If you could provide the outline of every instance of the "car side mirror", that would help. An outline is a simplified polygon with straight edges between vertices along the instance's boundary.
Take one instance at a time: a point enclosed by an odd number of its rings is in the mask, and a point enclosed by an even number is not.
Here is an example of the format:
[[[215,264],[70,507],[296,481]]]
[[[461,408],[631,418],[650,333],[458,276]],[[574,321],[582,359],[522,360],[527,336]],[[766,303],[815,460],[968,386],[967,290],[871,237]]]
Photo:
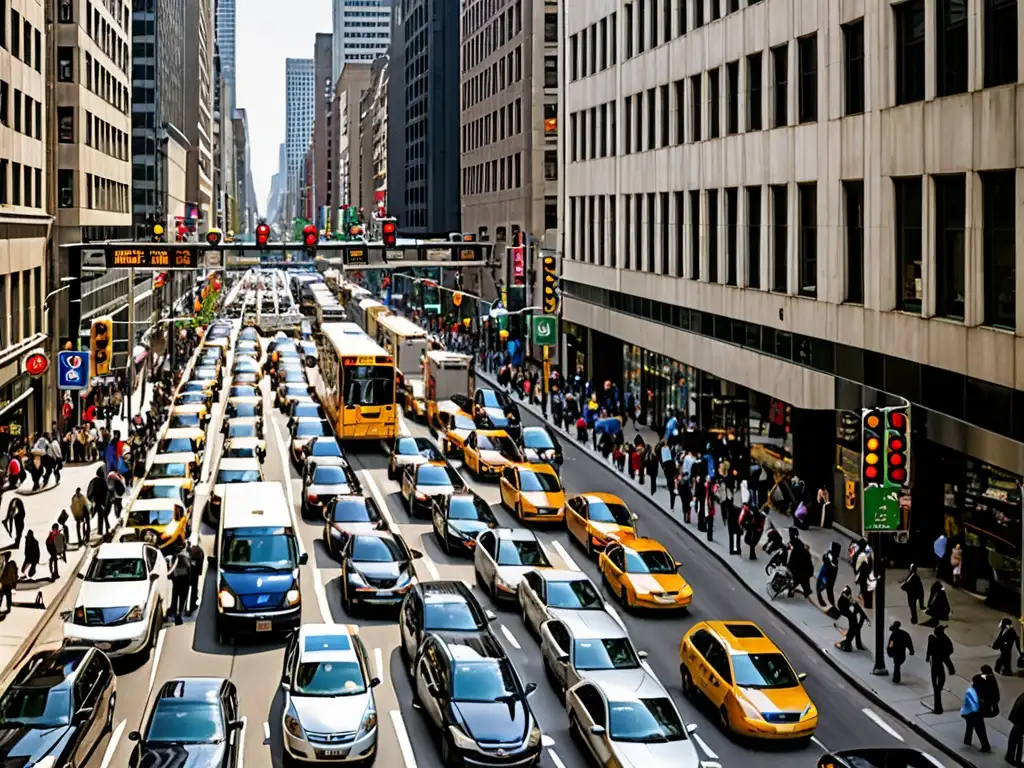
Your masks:
[[[375,677],[370,680],[370,686],[371,688],[379,686],[381,684],[381,680],[379,678]]]
[[[675,567],[677,570],[683,567],[683,566],[682,562],[677,560],[676,562],[675,560]]]
[[[149,581],[152,582],[156,582],[159,578],[159,574],[155,573],[151,573],[149,577]]]
[[[424,553],[422,551],[414,549],[410,549],[410,554],[413,559],[421,559],[424,557]]]
[[[493,622],[498,618],[496,613],[489,609],[485,611],[485,616],[489,622]]]
[[[229,722],[228,726],[229,730],[240,730],[244,727],[245,721],[241,719],[237,719]]]
[[[526,684],[524,691],[526,696],[532,695],[537,689],[537,685],[534,681]]]
[[[308,562],[308,552],[303,552],[299,557],[299,566],[306,565]]]
[[[646,660],[648,657],[648,652],[642,650],[637,653],[638,658],[641,660]]]
[[[568,663],[570,659],[570,655],[566,652],[562,651],[558,653],[557,660],[561,663]]]
[[[802,681],[806,680],[807,676],[807,673],[803,672],[805,673],[799,673],[797,677],[798,677],[798,680],[802,682]]]
[[[86,707],[77,711],[74,718],[75,724],[80,724],[86,722],[91,718],[94,711],[93,707]]]
[[[131,731],[128,735],[128,740],[133,742],[137,742],[141,741],[141,735],[139,731]]]
[[[606,732],[605,727],[598,725],[593,725],[590,729],[590,733],[597,736],[603,736]]]
[[[694,723],[690,723],[686,725],[686,730],[688,734],[694,734],[698,729],[698,725]]]
[[[84,573],[80,571],[76,575],[77,579],[85,580],[85,573]]]

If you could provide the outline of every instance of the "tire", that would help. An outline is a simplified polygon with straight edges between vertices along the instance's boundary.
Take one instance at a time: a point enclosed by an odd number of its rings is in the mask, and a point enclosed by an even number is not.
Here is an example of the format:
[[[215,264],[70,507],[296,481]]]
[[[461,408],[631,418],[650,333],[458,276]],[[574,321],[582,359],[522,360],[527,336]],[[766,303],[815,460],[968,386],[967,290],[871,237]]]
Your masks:
[[[596,550],[593,548],[592,539],[588,534],[587,540],[584,546],[586,551],[587,557],[592,560],[596,558]]]
[[[719,718],[721,727],[726,731],[731,731],[731,725],[729,719],[728,713],[723,703],[723,705],[719,707]]]
[[[621,589],[620,600],[624,608],[628,612],[632,612],[632,608],[629,603],[628,598],[628,594],[624,585]]]
[[[455,751],[451,742],[451,738],[445,733],[442,738],[441,750],[442,764],[447,767],[451,768],[455,768],[462,765],[462,761]]]
[[[688,699],[693,700],[695,697],[696,692],[691,673],[685,665],[680,664],[680,671],[681,685],[684,696]]]
[[[394,471],[390,465],[391,464],[389,464],[387,472],[388,479],[392,481],[396,480],[395,479],[395,475]]]

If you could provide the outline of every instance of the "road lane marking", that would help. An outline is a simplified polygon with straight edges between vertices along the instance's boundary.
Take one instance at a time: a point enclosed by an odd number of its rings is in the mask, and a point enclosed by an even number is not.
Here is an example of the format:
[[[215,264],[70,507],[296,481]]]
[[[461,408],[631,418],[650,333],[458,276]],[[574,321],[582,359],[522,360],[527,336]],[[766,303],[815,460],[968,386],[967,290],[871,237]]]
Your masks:
[[[360,471],[364,482],[367,485],[383,516],[392,530],[397,532],[397,527],[384,497],[369,470],[364,469]]]
[[[403,717],[401,712],[397,710],[391,710],[390,714],[396,733],[396,735],[406,768],[417,768],[417,764],[414,752],[405,726]]]
[[[817,736],[812,735],[810,740],[814,743],[826,753],[831,752],[821,740],[817,738]]]
[[[425,552],[421,560],[421,561],[433,580],[438,581],[441,579],[440,575],[435,563],[432,560]]]
[[[313,587],[317,600],[322,619],[325,624],[335,624],[335,622],[327,596],[321,569],[314,567],[314,572]]]
[[[510,630],[503,623],[500,627],[502,633],[508,642],[517,650],[521,650],[521,645]]]
[[[869,708],[862,708],[862,713],[876,724],[880,728],[898,741],[903,742],[904,738],[892,728],[889,724],[885,722],[883,718],[875,712]]]
[[[702,761],[700,764],[700,768],[722,768],[721,763],[714,761]]]
[[[296,515],[290,468],[290,456],[286,448],[278,423],[271,420],[274,426],[274,432],[279,451],[281,458],[285,489],[294,530],[299,531],[300,529]],[[306,552],[301,536],[295,537],[300,555]]]
[[[376,672],[376,677],[383,682],[384,677],[383,674],[383,655],[381,647],[374,647],[374,657]]]
[[[404,418],[400,415],[398,418],[399,430],[400,434],[404,437],[411,436],[411,431],[406,423]]]
[[[553,547],[559,556],[564,562],[567,568],[573,571],[579,572],[581,569],[575,562],[563,545],[559,541],[555,540],[551,542]]]
[[[247,725],[247,716],[243,715],[241,719],[242,725],[239,734],[239,744],[237,762],[237,768],[243,768],[244,764],[245,733]]]
[[[153,689],[164,642],[166,632],[166,628],[161,628],[158,633],[158,637],[152,659],[150,676],[147,691],[147,699],[149,694]]]
[[[710,760],[717,760],[718,756],[697,733],[693,733],[692,737],[697,744]]]
[[[118,746],[121,737],[126,726],[126,720],[122,720],[114,729],[111,734],[107,749],[100,764],[100,768],[109,768]]]
[[[553,749],[548,749],[547,752],[549,757],[555,768],[565,768],[564,764],[557,754]]]
[[[542,746],[546,748],[552,748],[555,744],[555,740],[551,736],[547,734],[543,734],[541,741]]]
[[[265,742],[269,742],[271,737],[269,722],[264,721],[263,725],[263,729],[265,740]]]

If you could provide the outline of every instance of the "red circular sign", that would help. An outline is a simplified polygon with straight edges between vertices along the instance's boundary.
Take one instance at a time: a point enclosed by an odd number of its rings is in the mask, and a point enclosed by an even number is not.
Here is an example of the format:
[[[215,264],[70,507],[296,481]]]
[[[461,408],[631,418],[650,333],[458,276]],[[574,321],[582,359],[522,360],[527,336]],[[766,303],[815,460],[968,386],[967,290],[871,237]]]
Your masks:
[[[29,375],[38,377],[42,375],[48,370],[49,362],[45,354],[37,352],[27,356],[24,363],[25,370]]]

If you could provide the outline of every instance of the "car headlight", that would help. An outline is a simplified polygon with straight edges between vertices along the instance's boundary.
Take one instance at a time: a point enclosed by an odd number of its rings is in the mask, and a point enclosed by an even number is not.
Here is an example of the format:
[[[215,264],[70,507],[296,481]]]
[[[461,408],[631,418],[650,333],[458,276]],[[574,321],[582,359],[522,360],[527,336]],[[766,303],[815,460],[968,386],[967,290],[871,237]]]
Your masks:
[[[284,728],[289,734],[296,738],[305,739],[305,734],[293,705],[289,704],[289,707],[284,717]]]
[[[473,739],[456,726],[449,726],[449,733],[456,747],[460,749],[477,749],[477,745],[474,739]]]
[[[83,606],[79,606],[74,609],[73,620],[74,624],[82,625],[86,625],[85,610]]]
[[[641,588],[637,587],[634,587],[634,591],[637,596],[649,596],[652,592],[648,589]]]
[[[33,768],[53,768],[56,764],[56,756],[45,756],[38,761],[33,764]]]
[[[540,745],[542,738],[542,733],[540,727],[535,724],[529,735],[526,745],[526,749],[534,749]]]
[[[368,584],[360,573],[355,571],[348,571],[348,577],[349,583],[360,587],[364,587],[368,586]]]
[[[738,703],[739,703],[745,717],[752,719],[763,720],[763,714],[755,708],[748,702],[741,698],[737,698]]]
[[[374,706],[372,700],[365,712],[357,734],[357,739],[361,736],[368,734],[377,726],[377,714]]]
[[[469,539],[467,535],[449,523],[447,527],[448,533],[457,538],[461,540]]]
[[[125,620],[129,623],[142,621],[144,617],[144,612],[142,606],[134,606],[128,613]]]
[[[293,606],[299,603],[300,599],[300,591],[294,588],[289,590],[286,594],[286,605]]]
[[[814,706],[812,702],[808,702],[808,703],[802,713],[800,718],[801,720],[807,717],[814,710]]]
[[[218,594],[218,599],[220,610],[226,610],[236,608],[236,597],[226,588],[222,588]]]

